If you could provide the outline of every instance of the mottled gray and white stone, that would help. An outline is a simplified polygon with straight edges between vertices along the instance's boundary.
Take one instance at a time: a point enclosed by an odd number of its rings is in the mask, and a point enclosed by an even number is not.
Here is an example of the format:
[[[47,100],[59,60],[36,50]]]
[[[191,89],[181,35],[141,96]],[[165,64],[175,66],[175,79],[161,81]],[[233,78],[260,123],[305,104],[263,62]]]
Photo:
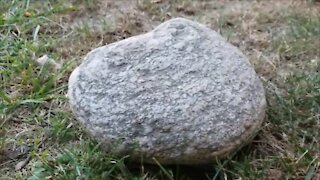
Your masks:
[[[95,49],[86,56],[84,61],[72,74],[69,81],[69,89],[68,94],[71,106],[76,117],[92,136],[100,142],[107,151],[111,151],[119,155],[128,155],[135,160],[153,163],[155,157],[161,164],[191,164],[210,163],[233,152],[248,141],[260,127],[265,115],[266,102],[263,86],[248,60],[238,49],[227,42],[216,32],[198,23],[181,18],[176,18],[163,23],[149,33],[133,37]]]

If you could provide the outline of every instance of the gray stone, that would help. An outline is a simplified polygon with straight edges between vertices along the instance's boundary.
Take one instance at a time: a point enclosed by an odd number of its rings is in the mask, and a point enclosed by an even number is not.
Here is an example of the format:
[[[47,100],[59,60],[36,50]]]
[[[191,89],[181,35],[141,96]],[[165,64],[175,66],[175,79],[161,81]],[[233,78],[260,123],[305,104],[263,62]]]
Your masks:
[[[264,90],[261,82],[245,56],[238,49],[227,42],[216,32],[198,23],[180,18],[176,18],[163,23],[149,33],[133,37],[95,49],[86,56],[84,61],[72,74],[69,81],[69,89],[68,94],[71,106],[76,117],[92,136],[102,143],[104,149],[120,155],[129,155],[134,160],[154,163],[153,157],[163,164],[197,164],[214,162],[218,158],[224,157],[238,149],[242,145],[246,144],[249,140],[260,127],[265,115],[266,102]]]

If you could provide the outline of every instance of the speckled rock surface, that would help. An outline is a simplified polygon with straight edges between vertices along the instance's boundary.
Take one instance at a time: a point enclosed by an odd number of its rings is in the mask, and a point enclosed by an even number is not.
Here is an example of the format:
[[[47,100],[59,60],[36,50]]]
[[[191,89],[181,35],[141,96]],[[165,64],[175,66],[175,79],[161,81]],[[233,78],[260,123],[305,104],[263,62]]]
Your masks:
[[[216,32],[198,23],[180,18],[176,18],[163,23],[149,33],[129,38],[91,51],[80,66],[74,70],[70,78],[68,94],[71,106],[76,117],[92,136],[102,143],[104,149],[120,155],[129,155],[134,160],[147,162],[153,163],[153,157],[163,164],[197,164],[214,162],[216,158],[224,157],[246,143],[261,125],[265,115],[266,102],[263,86],[247,59],[237,48],[228,43]]]

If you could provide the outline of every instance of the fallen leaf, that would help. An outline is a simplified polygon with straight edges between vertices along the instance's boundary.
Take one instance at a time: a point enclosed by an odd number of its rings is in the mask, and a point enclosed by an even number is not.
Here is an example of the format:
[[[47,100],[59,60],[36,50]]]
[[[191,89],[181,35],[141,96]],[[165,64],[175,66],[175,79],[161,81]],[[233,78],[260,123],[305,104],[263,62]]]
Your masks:
[[[61,65],[54,60],[55,59],[50,58],[46,55],[41,56],[40,58],[36,59],[36,62],[40,64],[40,65],[44,65],[47,64],[52,65],[55,70],[57,70],[61,68]]]
[[[31,17],[33,15],[29,12],[27,10],[24,14],[25,17]]]
[[[15,169],[16,171],[20,170],[26,166],[29,162],[31,160],[31,156],[28,156],[28,158],[24,160],[19,162],[15,165]]]

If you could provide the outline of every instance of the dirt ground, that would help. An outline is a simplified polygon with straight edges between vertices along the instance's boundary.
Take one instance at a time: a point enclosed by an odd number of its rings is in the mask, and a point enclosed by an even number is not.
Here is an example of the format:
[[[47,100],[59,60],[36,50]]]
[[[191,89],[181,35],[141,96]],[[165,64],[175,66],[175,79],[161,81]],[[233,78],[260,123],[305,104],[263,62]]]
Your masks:
[[[197,1],[189,0],[107,0],[105,1],[97,1],[99,7],[93,10],[83,9],[80,14],[78,11],[75,15],[71,15],[68,24],[74,27],[86,25],[90,28],[101,32],[105,31],[106,22],[109,23],[110,31],[121,36],[114,39],[102,39],[103,45],[111,42],[149,31],[158,25],[163,21],[176,17],[183,17],[198,21],[219,32],[225,37],[234,45],[240,48],[250,59],[255,66],[258,73],[266,81],[271,78],[277,78],[283,80],[290,75],[292,71],[300,71],[307,67],[313,66],[319,63],[319,59],[296,62],[283,62],[276,51],[272,48],[272,42],[280,33],[285,33],[288,28],[287,17],[293,14],[312,14],[316,15],[320,12],[318,3],[312,6],[301,0],[275,0],[265,1],[261,0],[249,1],[219,0],[212,1],[208,0],[201,0]]]

